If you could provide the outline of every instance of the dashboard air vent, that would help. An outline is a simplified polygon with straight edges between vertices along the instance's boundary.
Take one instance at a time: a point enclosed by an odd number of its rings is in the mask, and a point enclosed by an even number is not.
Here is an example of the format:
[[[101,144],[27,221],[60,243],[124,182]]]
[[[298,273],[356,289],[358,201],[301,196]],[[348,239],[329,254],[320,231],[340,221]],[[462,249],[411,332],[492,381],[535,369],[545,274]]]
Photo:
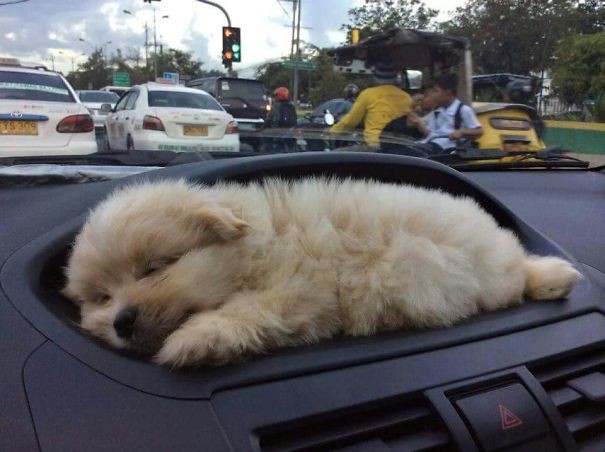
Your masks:
[[[581,452],[596,451],[601,452],[605,450],[605,349],[543,364],[531,369],[533,373],[543,386],[562,415]]]

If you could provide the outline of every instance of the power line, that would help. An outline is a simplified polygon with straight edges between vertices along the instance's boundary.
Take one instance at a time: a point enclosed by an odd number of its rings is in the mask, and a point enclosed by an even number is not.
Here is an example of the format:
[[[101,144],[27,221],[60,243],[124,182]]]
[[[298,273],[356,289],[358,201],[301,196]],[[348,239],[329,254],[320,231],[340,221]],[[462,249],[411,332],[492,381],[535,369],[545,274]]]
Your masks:
[[[0,3],[0,6],[12,5],[15,4],[24,3],[30,0],[15,0],[13,1]]]
[[[276,0],[278,4],[284,13],[288,18],[291,22],[292,20],[288,12],[281,3],[280,0]]]

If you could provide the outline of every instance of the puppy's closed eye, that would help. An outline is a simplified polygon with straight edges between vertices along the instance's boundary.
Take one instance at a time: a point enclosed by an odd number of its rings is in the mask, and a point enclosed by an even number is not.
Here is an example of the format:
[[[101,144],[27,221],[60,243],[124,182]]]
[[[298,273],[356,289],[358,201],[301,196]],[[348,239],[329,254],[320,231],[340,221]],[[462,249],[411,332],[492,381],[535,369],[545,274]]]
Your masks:
[[[139,278],[144,278],[152,275],[157,272],[178,261],[178,256],[173,258],[166,258],[168,259],[150,261],[142,270],[139,274]]]
[[[103,304],[109,301],[111,297],[107,294],[99,294],[97,298],[97,302]]]

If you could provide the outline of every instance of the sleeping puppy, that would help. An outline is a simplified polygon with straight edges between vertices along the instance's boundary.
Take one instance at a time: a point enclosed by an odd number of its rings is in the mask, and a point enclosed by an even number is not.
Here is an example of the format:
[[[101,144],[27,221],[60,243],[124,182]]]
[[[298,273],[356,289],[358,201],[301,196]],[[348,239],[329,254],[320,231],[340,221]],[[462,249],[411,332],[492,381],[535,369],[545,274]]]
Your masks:
[[[152,355],[157,363],[173,366],[218,365],[278,347],[312,343],[338,335],[365,336],[384,330],[449,326],[481,311],[490,311],[520,304],[526,296],[539,300],[554,300],[567,296],[581,276],[569,263],[556,257],[528,256],[513,233],[502,228],[472,200],[425,189],[367,181],[311,179],[294,182],[270,179],[259,185],[220,184],[210,187],[193,185],[184,181],[140,184],[115,192],[93,211],[77,237],[66,269],[67,283],[63,293],[80,306],[82,328],[115,347]]]

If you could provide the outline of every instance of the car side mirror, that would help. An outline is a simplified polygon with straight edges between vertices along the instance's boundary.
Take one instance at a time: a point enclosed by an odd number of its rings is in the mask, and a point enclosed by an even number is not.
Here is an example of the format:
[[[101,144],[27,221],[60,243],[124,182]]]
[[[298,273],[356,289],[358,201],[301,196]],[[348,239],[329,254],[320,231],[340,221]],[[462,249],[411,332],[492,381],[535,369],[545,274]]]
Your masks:
[[[329,110],[326,110],[324,116],[324,121],[326,125],[330,126],[334,125],[335,121],[335,119],[333,115],[331,114]]]
[[[105,103],[100,106],[100,112],[105,113],[109,113],[113,111],[111,104],[107,103]]]

